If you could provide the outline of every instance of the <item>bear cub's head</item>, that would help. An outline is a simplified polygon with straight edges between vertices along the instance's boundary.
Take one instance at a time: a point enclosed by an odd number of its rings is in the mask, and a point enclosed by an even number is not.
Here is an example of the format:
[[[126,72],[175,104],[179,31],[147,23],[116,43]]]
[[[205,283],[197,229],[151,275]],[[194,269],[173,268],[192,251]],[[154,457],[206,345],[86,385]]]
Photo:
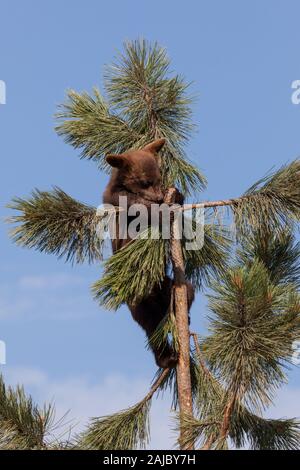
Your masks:
[[[165,139],[158,139],[139,150],[131,150],[118,155],[110,154],[106,156],[106,160],[109,165],[113,167],[112,180],[111,182],[114,187],[137,195],[146,200],[157,203],[163,203],[163,194],[161,186],[161,176],[158,157],[157,154],[165,143]]]

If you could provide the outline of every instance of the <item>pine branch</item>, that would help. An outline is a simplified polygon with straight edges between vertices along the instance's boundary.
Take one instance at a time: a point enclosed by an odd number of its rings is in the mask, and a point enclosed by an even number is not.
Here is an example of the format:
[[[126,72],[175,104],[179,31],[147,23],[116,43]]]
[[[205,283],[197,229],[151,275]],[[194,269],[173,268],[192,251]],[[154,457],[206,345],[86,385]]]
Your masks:
[[[261,359],[266,353],[266,348],[261,348],[263,341],[253,331],[260,327],[264,333],[264,341],[268,348],[273,348],[273,358],[268,351],[267,362],[271,365],[277,363],[277,373],[281,373],[282,361],[289,360],[291,353],[290,349],[293,342],[299,335],[299,296],[293,284],[287,287],[287,281],[297,281],[297,267],[296,263],[297,249],[293,244],[293,237],[285,227],[279,234],[272,234],[265,230],[260,229],[252,233],[248,239],[241,239],[241,247],[238,253],[240,265],[249,273],[249,286],[253,283],[251,298],[259,297],[260,293],[258,288],[251,280],[251,272],[259,266],[264,269],[267,276],[261,284],[269,284],[268,293],[265,299],[265,309],[258,309],[262,321],[259,326],[249,323],[248,327],[252,327],[252,340],[254,340],[251,353],[249,350],[249,362],[248,367],[251,371],[251,361],[254,365],[253,372],[257,374],[264,387],[268,388],[267,381],[260,377]],[[236,372],[236,377],[232,377],[227,391],[224,395],[226,403],[222,412],[223,418],[218,438],[216,433],[212,435],[209,444],[226,439],[228,435],[240,446],[239,437],[243,443],[249,441],[254,449],[283,449],[296,448],[299,443],[299,425],[293,420],[267,420],[252,413],[240,404],[248,390],[242,383]],[[245,292],[245,286],[235,269],[235,281],[238,286],[235,295],[239,311],[249,316],[249,298]],[[232,302],[228,295],[232,288],[228,288],[227,295],[223,296],[223,302]],[[243,366],[241,361],[238,368],[240,373]],[[270,379],[272,374],[266,369],[266,373]],[[273,282],[273,295],[269,290]],[[272,386],[276,385],[276,380],[273,375],[273,382]],[[279,341],[281,349],[275,346]],[[259,353],[260,360],[254,357]]]
[[[239,264],[249,267],[257,260],[263,263],[267,270],[271,280],[275,285],[280,284],[293,284],[298,288],[300,285],[300,267],[298,262],[300,255],[300,242],[295,243],[295,238],[290,229],[286,227],[278,235],[260,230],[254,232],[246,238],[241,239],[241,245],[237,252],[237,256]]]
[[[229,206],[233,212],[237,233],[244,236],[250,236],[252,231],[261,230],[271,233],[280,235],[282,228],[287,226],[300,218],[300,188],[299,184],[300,172],[300,160],[295,160],[291,164],[284,166],[279,170],[255,183],[244,195],[238,198],[191,204],[186,204],[181,210],[188,210],[198,208],[216,208],[225,206]]]
[[[251,413],[244,409],[237,413],[233,412],[233,418],[231,419],[229,436],[233,441],[237,448],[245,448],[248,444],[252,450],[299,450],[300,446],[300,429],[299,422],[294,419],[265,419]],[[227,448],[227,443],[225,438],[220,438],[216,433],[216,429],[221,427],[221,422],[212,420],[203,421],[189,417],[184,419],[185,436],[187,445],[191,442],[197,442],[202,450],[207,450],[212,449],[218,450]],[[205,440],[207,435],[210,436]]]
[[[199,441],[199,437],[206,433],[213,435],[213,430],[221,424],[219,420],[213,421],[201,421],[193,417],[189,416],[182,417],[180,427],[184,432],[183,445],[187,448],[190,446],[194,446],[195,442]]]
[[[167,242],[161,238],[161,234],[154,228],[142,232],[139,237],[114,254],[105,264],[105,269],[104,276],[92,286],[92,291],[96,300],[102,305],[109,309],[118,309],[122,303],[135,304],[152,290],[155,285],[160,283],[164,279],[167,260]],[[152,231],[152,237],[149,231]]]
[[[134,304],[140,300],[151,291],[156,284],[160,284],[164,278],[165,274],[167,259],[167,241],[162,239],[160,233],[154,228],[141,233],[139,237],[131,242],[112,256],[106,262],[104,276],[98,281],[93,284],[92,289],[95,298],[102,305],[109,309],[118,309],[122,303]],[[152,238],[150,235],[149,230],[152,230]]]
[[[248,443],[252,450],[300,450],[300,422],[295,419],[266,419],[256,415],[241,407],[236,407],[233,413],[230,426],[230,436],[237,448],[245,447]]]
[[[79,94],[73,90],[69,90],[66,102],[59,106],[60,110],[55,116],[59,123],[55,129],[59,136],[63,136],[65,141],[74,147],[82,149],[81,157],[96,161],[101,169],[108,171],[109,168],[104,157],[107,153],[121,153],[138,144],[143,137],[133,129],[121,118],[116,114],[110,112],[108,107],[98,90],[94,87],[94,96],[91,96],[86,93]]]
[[[266,419],[253,413],[238,399],[232,400],[230,410],[229,407],[230,401],[228,393],[224,387],[207,366],[205,356],[201,351],[197,335],[193,332],[192,336],[194,341],[196,356],[197,386],[194,402],[197,410],[197,414],[192,423],[185,419],[186,433],[186,438],[199,444],[202,450],[219,449],[226,445],[227,435],[238,449],[249,445],[254,450],[277,450],[298,449],[300,445],[300,427],[298,421],[294,419],[287,420],[281,419]],[[229,413],[225,423],[226,406]],[[219,435],[223,425],[223,435]]]
[[[273,286],[270,282],[267,272],[261,263],[257,262],[250,269],[244,268],[233,269],[229,271],[221,285],[213,284],[215,294],[209,296],[210,300],[209,306],[214,315],[211,319],[211,330],[213,334],[206,339],[203,343],[205,354],[213,369],[219,373],[228,386],[229,394],[233,393],[237,387],[248,402],[255,407],[266,406],[270,401],[276,388],[286,379],[281,365],[290,359],[292,341],[298,338],[299,332],[299,300],[297,294],[293,293],[293,288]]]
[[[218,438],[219,442],[223,442],[228,439],[227,438],[229,434],[230,430],[231,419],[235,405],[236,405],[238,397],[240,391],[238,387],[236,385],[236,390],[232,392],[231,393],[228,398],[227,401],[226,405],[223,412],[223,418],[220,427],[220,431],[219,436]],[[240,392],[240,394],[240,400],[242,397]]]
[[[197,412],[197,417],[193,427],[194,431],[191,437],[195,439],[195,442],[200,441],[201,445],[201,450],[209,450],[217,440],[219,435],[222,422],[223,410],[223,405],[226,393],[223,387],[210,370],[206,363],[206,359],[201,350],[197,333],[191,333],[191,337],[193,338],[194,347],[195,369],[196,381],[194,400],[195,408]],[[209,422],[211,423],[209,427],[203,427],[202,422]],[[201,424],[198,428],[199,433],[196,437],[195,434],[197,428],[197,422]]]
[[[201,352],[200,345],[198,340],[198,336],[196,333],[192,332],[190,334],[193,339],[196,355],[199,365],[202,371],[205,375],[209,377],[213,384],[214,380],[213,377],[206,364],[205,361],[204,357]]]
[[[149,440],[149,402],[141,402],[134,406],[123,411],[101,418],[93,418],[86,433],[81,436],[77,447],[81,449],[96,450],[131,450],[139,447],[143,448]]]
[[[104,276],[92,286],[94,296],[101,304],[110,309],[117,309],[122,303],[133,304],[143,298],[155,285],[164,279],[166,267],[170,262],[169,241],[162,238],[162,234],[153,228],[141,234],[138,238],[116,253],[106,262]],[[204,243],[202,249],[188,251],[185,247],[185,239],[182,243],[183,254],[185,259],[187,278],[191,280],[196,288],[200,288],[205,282],[209,283],[209,275],[218,276],[225,268],[230,240],[226,237],[226,233],[222,228],[205,226]]]
[[[130,450],[138,448],[144,448],[149,440],[149,411],[152,398],[163,382],[164,382],[170,371],[169,369],[164,369],[160,374],[148,393],[140,402],[132,407],[112,415],[100,418],[93,418],[87,430],[78,437],[77,442],[77,447],[82,449],[107,450]]]
[[[11,237],[13,241],[22,246],[36,249],[42,252],[54,254],[60,258],[65,257],[67,261],[81,263],[86,260],[90,263],[102,259],[103,240],[99,229],[101,217],[97,216],[96,209],[81,203],[72,198],[59,188],[55,188],[50,192],[35,190],[30,199],[14,198],[9,207],[20,212],[20,215],[12,216],[8,221],[17,225],[11,232]]]
[[[107,67],[105,81],[107,91],[111,104],[122,112],[134,128],[150,131],[149,139],[158,137],[156,133],[161,124],[176,133],[176,139],[170,139],[171,141],[186,140],[194,126],[190,122],[191,112],[189,106],[192,100],[185,95],[187,86],[179,75],[169,79],[170,62],[165,51],[156,42],[153,46],[145,40],[124,43],[124,53],[119,55],[117,62]]]
[[[41,411],[32,401],[31,396],[27,397],[22,387],[17,386],[15,390],[10,387],[6,388],[2,377],[0,374],[0,450],[8,449],[12,450],[21,449],[42,449],[47,447],[45,438],[53,425],[54,415],[54,410],[51,405],[45,406]]]
[[[280,170],[256,183],[246,192],[244,197],[233,207],[236,225],[242,234],[247,234],[257,227],[262,228],[268,232],[279,233],[282,226],[288,225],[295,220],[299,220],[300,210],[300,188],[299,184],[300,174],[300,160],[296,160],[290,164],[282,167]]]
[[[231,241],[228,231],[219,225],[206,223],[202,229],[200,226],[199,230],[204,230],[203,246],[199,249],[187,250],[186,245],[187,237],[185,233],[183,235],[182,246],[185,263],[185,277],[191,281],[195,289],[202,289],[205,284],[209,286],[213,278],[219,280],[227,266],[229,256]],[[193,231],[195,232],[197,223],[193,223]]]
[[[66,102],[60,106],[60,111],[56,116],[58,123],[56,130],[65,140],[76,148],[82,148],[81,156],[98,162],[100,168],[106,170],[107,166],[104,157],[106,153],[121,153],[133,148],[141,148],[155,138],[165,137],[167,142],[162,153],[161,169],[164,188],[175,185],[185,193],[199,191],[205,187],[206,181],[202,173],[187,160],[183,147],[194,127],[191,122],[191,112],[190,105],[193,100],[186,95],[187,86],[179,75],[170,78],[169,63],[165,50],[156,45],[152,46],[145,41],[133,41],[124,45],[124,53],[115,64],[107,68],[105,82],[109,103],[105,103],[98,90],[94,88],[94,96],[84,93],[80,94],[72,90],[69,91]]]

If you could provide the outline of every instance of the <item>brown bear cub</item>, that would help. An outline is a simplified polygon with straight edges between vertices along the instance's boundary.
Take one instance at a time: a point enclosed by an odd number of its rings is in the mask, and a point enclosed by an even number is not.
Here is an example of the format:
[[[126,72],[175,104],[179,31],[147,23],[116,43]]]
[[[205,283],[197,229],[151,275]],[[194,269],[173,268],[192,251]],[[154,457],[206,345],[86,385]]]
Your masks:
[[[163,146],[166,140],[158,139],[139,150],[133,150],[117,155],[107,155],[106,160],[113,168],[110,180],[103,195],[103,203],[120,206],[119,197],[124,195],[127,199],[127,209],[136,204],[142,204],[147,207],[149,221],[150,219],[151,204],[163,204],[164,196],[161,185],[161,176],[157,153]],[[171,299],[171,294],[173,283],[171,278],[166,275],[162,283],[154,287],[147,297],[137,304],[128,306],[134,319],[144,330],[148,338],[151,337],[159,324],[167,314]],[[153,352],[158,366],[163,368],[174,367],[177,362],[177,355],[167,342],[162,348],[152,347]],[[113,252],[118,251],[130,241],[129,235],[124,239],[118,237],[118,227],[116,238],[112,240]],[[191,284],[187,283],[189,309],[194,299],[194,291]],[[182,204],[184,199],[178,191],[176,202]],[[129,216],[127,220],[127,226],[135,217]]]

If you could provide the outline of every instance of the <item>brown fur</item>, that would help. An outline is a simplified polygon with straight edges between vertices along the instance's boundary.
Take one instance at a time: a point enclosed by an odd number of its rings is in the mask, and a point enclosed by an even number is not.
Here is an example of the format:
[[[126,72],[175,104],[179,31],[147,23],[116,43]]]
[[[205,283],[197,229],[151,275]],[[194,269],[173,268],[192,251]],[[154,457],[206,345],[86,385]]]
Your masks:
[[[146,205],[149,217],[152,203],[160,204],[163,203],[164,195],[161,188],[161,178],[157,153],[165,143],[165,139],[158,139],[140,150],[134,150],[118,155],[107,155],[106,160],[113,168],[110,180],[103,195],[103,203],[119,206],[119,196],[126,196],[128,208],[134,204],[141,204]],[[161,285],[157,285],[140,303],[129,308],[134,319],[144,330],[148,338],[150,338],[159,324],[167,313],[170,304],[173,281],[166,275]],[[158,366],[163,368],[176,366],[177,358],[176,354],[167,342],[162,348],[152,348]],[[131,238],[121,239],[117,236],[112,242],[114,252],[126,245]],[[189,309],[194,298],[194,291],[191,284],[187,282]],[[178,192],[176,202],[182,204],[183,200],[182,195]],[[127,222],[130,223],[130,217]]]

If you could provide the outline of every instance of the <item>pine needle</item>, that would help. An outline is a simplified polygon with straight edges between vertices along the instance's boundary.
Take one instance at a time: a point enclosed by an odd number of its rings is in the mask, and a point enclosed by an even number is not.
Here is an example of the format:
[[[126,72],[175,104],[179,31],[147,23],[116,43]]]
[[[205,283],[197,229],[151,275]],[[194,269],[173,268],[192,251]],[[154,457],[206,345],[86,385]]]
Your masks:
[[[65,257],[67,261],[80,263],[84,261],[93,262],[102,259],[103,240],[98,229],[101,217],[97,216],[96,209],[81,203],[72,198],[59,188],[55,187],[52,192],[34,190],[30,199],[16,198],[7,206],[22,213],[11,217],[7,222],[18,224],[10,233],[12,240],[21,246],[36,249],[42,252],[54,254],[60,258]]]
[[[234,214],[236,227],[238,234],[246,237],[253,231],[262,230],[268,233],[279,234],[282,232],[282,228],[289,225],[300,218],[300,160],[296,160],[288,165],[284,166],[276,172],[267,176],[256,183],[244,194],[244,196],[233,201],[231,206]]]
[[[164,137],[167,141],[162,153],[161,164],[162,180],[165,188],[175,185],[185,194],[202,190],[206,184],[205,176],[188,160],[182,147],[194,129],[191,119],[191,104],[193,100],[186,93],[188,86],[179,75],[171,76],[170,63],[165,50],[157,45],[152,45],[145,40],[124,43],[124,53],[119,55],[117,61],[106,69],[105,84],[108,99],[107,103],[95,87],[93,97],[85,92],[81,94],[71,89],[68,93],[66,102],[60,105],[59,111],[56,115],[58,122],[56,130],[59,135],[63,136],[66,142],[81,150],[81,157],[95,160],[101,169],[108,170],[104,156],[108,153],[121,153],[132,148],[141,148],[155,138]]]
[[[210,318],[211,324],[210,329],[212,334],[203,341],[204,352],[213,370],[217,372],[232,390],[240,390],[248,403],[258,408],[267,406],[272,399],[273,393],[285,380],[282,363],[290,361],[292,343],[300,334],[299,324],[300,312],[298,295],[294,292],[293,287],[272,285],[265,267],[257,260],[250,269],[244,268],[234,268],[228,271],[221,284],[213,283],[214,293],[209,296],[209,307],[213,314]]]
[[[108,153],[120,153],[132,147],[135,143],[141,139],[141,136],[128,126],[128,124],[117,115],[109,111],[108,103],[106,104],[98,89],[94,87],[94,96],[84,93],[80,94],[73,90],[69,90],[67,94],[67,99],[65,103],[59,106],[60,111],[56,114],[56,118],[59,124],[55,128],[59,136],[63,136],[65,141],[74,147],[82,149],[81,157],[93,160],[97,162],[100,169],[107,171],[110,169],[103,156]]]
[[[50,405],[45,406],[41,411],[33,402],[30,396],[26,396],[23,387],[17,386],[15,390],[5,386],[2,375],[0,375],[0,450],[35,449],[42,449],[47,447],[45,438],[53,424],[54,416],[54,408]]]
[[[167,259],[167,241],[162,239],[158,231],[155,228],[144,231],[139,237],[117,252],[105,263],[105,269],[104,276],[92,286],[92,291],[96,300],[102,305],[109,309],[118,309],[122,303],[134,304],[140,300],[150,292],[154,286],[162,281],[165,275]],[[150,232],[152,229],[152,237]]]
[[[93,418],[87,431],[80,436],[78,443],[78,447],[82,449],[111,450],[131,450],[139,447],[144,448],[149,440],[149,409],[150,403],[142,401],[136,405],[126,410],[101,418]]]

